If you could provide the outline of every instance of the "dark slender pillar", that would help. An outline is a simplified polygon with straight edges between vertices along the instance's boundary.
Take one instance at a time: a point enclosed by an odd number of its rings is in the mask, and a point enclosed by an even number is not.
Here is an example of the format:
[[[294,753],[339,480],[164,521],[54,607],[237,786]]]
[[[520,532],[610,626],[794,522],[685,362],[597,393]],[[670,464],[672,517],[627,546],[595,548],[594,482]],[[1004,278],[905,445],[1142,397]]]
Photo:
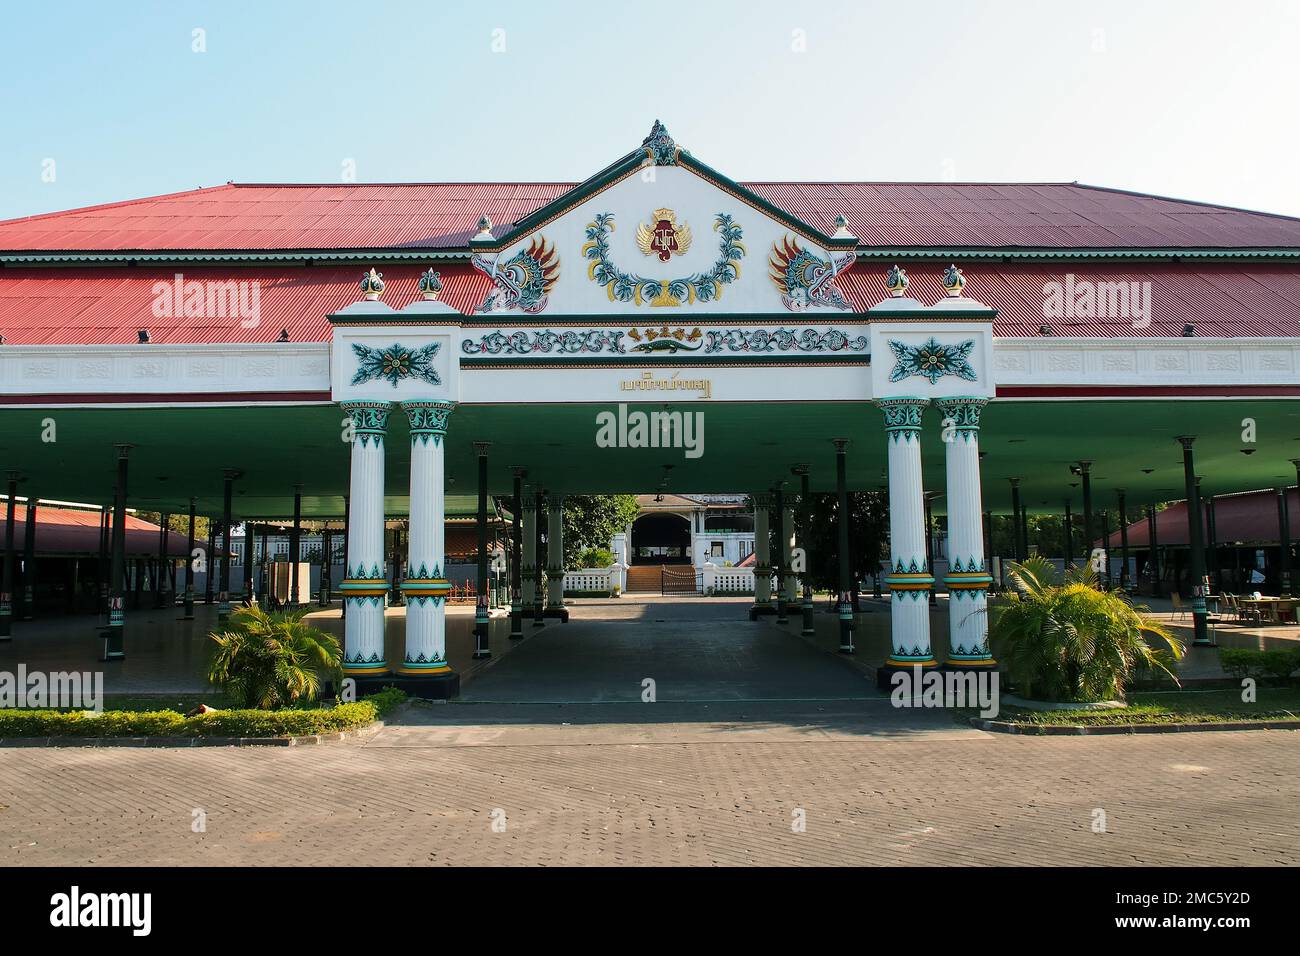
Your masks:
[[[1279,529],[1279,557],[1280,595],[1288,595],[1292,593],[1291,584],[1289,514],[1289,506],[1287,488],[1283,485],[1277,489],[1277,498]]]
[[[840,639],[839,652],[849,654],[854,653],[854,609],[850,603],[851,581],[851,572],[849,546],[849,507],[848,503],[846,450],[848,439],[833,439],[836,452],[836,471],[838,542],[838,573],[839,593],[838,608]]]
[[[1094,514],[1092,504],[1091,482],[1090,469],[1093,462],[1089,460],[1080,460],[1078,464],[1080,471],[1084,517],[1083,535],[1084,539],[1084,555],[1087,566],[1095,568],[1096,566],[1093,560],[1093,552],[1096,545]]]
[[[16,497],[19,478],[18,471],[9,471],[8,476],[5,534],[5,547],[2,582],[0,582],[0,641],[12,640],[14,581],[14,571],[16,560],[15,545]]]
[[[321,543],[322,564],[320,576],[320,593],[318,599],[319,606],[324,607],[328,606],[330,602],[331,580],[332,533],[327,521],[323,526],[321,532]]]
[[[220,588],[218,608],[218,622],[224,622],[229,618],[231,609],[229,604],[231,535],[233,524],[232,508],[233,500],[233,483],[239,472],[227,469],[224,473],[222,531],[222,552],[220,562]]]
[[[1158,539],[1157,517],[1158,513],[1156,503],[1152,502],[1148,509],[1148,527],[1150,542],[1150,556],[1149,560],[1152,577],[1152,596],[1159,596],[1161,583],[1161,566]]]
[[[477,459],[477,477],[478,505],[477,516],[478,552],[475,624],[474,629],[475,641],[474,660],[491,657],[489,638],[489,595],[488,528],[487,524],[488,508],[488,442],[474,442],[474,448]]]
[[[187,550],[185,561],[185,590],[182,620],[190,620],[194,619],[194,557],[197,515],[196,514],[196,499],[191,496],[188,517]]]
[[[1119,579],[1119,586],[1121,590],[1127,592],[1130,583],[1128,577],[1129,548],[1128,543],[1128,521],[1126,507],[1125,489],[1117,489],[1117,499],[1121,554],[1121,565]]]
[[[293,523],[290,535],[289,547],[290,555],[290,607],[297,607],[299,603],[300,575],[299,565],[301,558],[301,485],[295,485],[293,512]],[[399,573],[399,562],[394,560],[394,575]]]
[[[1191,594],[1194,629],[1194,646],[1213,646],[1208,634],[1206,591],[1203,581],[1205,575],[1202,518],[1196,482],[1193,451],[1193,443],[1196,436],[1184,435],[1177,438],[1183,448],[1183,453],[1189,529],[1191,576]]]
[[[115,446],[117,453],[117,478],[114,496],[114,507],[110,566],[109,617],[108,626],[104,634],[104,648],[101,660],[105,662],[125,659],[124,633],[125,577],[126,573],[125,532],[129,445],[121,444]]]
[[[512,543],[511,582],[510,639],[519,639],[523,638],[522,575],[522,550],[523,546],[521,509],[523,499],[522,482],[527,473],[523,468],[513,467],[512,527],[511,536]]]
[[[1071,501],[1067,499],[1065,503],[1064,512],[1064,522],[1063,526],[1064,538],[1064,565],[1068,568],[1073,562],[1073,517],[1071,505]]]
[[[244,532],[244,544],[241,564],[243,585],[243,604],[247,606],[256,602],[256,592],[254,580],[254,561],[256,554],[256,543],[257,525],[246,520],[243,524]]]
[[[785,583],[787,571],[785,564],[785,556],[788,545],[788,531],[785,527],[784,516],[784,480],[776,483],[774,490],[774,510],[768,513],[773,516],[769,522],[775,528],[777,545],[774,555],[774,568],[777,584],[777,624],[788,623],[788,616],[785,592]]]
[[[811,555],[809,549],[810,534],[812,519],[812,504],[810,490],[810,470],[808,464],[794,466],[791,472],[800,478],[800,497],[799,504],[801,517],[798,544],[803,550],[801,620],[801,635],[810,636],[815,635],[813,591],[811,581]]]
[[[100,518],[100,542],[97,569],[99,600],[98,612],[100,617],[100,625],[106,627],[108,623],[109,567],[111,521],[111,504],[101,509]]]
[[[207,547],[207,552],[205,558],[205,584],[204,601],[205,605],[212,605],[214,598],[214,584],[218,576],[218,561],[216,555],[216,548],[217,532],[220,521],[209,515],[209,529]]]
[[[1017,563],[1022,563],[1027,557],[1022,549],[1021,518],[1020,478],[1010,478],[1012,492],[1013,524],[1012,530],[1013,534],[1013,550]]]
[[[540,627],[544,625],[545,583],[546,579],[544,572],[546,565],[543,552],[543,527],[545,523],[546,509],[544,492],[538,492],[535,498],[537,517],[535,524],[535,592],[533,610],[534,616],[533,627]]]
[[[23,620],[33,620],[35,613],[36,574],[35,555],[37,499],[30,496],[26,502],[25,517],[25,535],[23,569]]]
[[[166,561],[168,561],[168,524],[171,516],[166,513],[160,513],[160,520],[158,544],[158,568],[155,577],[155,585],[154,604],[156,609],[162,609],[166,607],[167,600],[164,586]]]
[[[1223,588],[1222,575],[1218,551],[1216,501],[1215,496],[1210,496],[1206,501],[1206,517],[1208,536],[1207,558],[1209,566],[1209,573],[1216,593],[1223,594]]]

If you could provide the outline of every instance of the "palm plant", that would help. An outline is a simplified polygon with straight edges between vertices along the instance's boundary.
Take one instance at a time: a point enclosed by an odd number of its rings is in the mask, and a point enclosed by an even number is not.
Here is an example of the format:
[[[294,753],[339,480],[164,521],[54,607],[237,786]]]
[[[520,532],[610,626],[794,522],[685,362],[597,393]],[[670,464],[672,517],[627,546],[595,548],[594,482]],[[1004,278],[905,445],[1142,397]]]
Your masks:
[[[1071,566],[1061,583],[1051,563],[1037,556],[1009,565],[1008,576],[1013,588],[1005,602],[993,612],[991,634],[1008,674],[1026,696],[1053,701],[1088,702],[1122,697],[1125,684],[1140,670],[1161,671],[1178,684],[1172,665],[1185,654],[1185,647],[1164,625],[1142,614],[1148,608],[1136,606],[1121,592],[1101,589],[1094,573]]]
[[[342,650],[336,637],[302,622],[305,611],[268,612],[256,605],[234,609],[229,625],[208,635],[215,644],[208,670],[208,681],[219,686],[232,698],[251,708],[270,709],[314,701],[319,695],[322,676],[340,680]]]

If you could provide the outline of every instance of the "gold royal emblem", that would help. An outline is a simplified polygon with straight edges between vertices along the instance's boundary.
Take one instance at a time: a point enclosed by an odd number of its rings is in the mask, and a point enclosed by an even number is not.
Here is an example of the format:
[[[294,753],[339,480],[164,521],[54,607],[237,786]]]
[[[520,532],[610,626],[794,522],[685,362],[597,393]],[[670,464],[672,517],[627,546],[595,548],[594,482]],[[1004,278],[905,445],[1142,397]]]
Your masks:
[[[642,223],[637,225],[636,239],[639,249],[646,255],[657,255],[661,261],[667,262],[675,252],[679,255],[687,252],[692,242],[692,232],[686,223],[678,224],[673,209],[661,208],[653,211],[651,224]]]

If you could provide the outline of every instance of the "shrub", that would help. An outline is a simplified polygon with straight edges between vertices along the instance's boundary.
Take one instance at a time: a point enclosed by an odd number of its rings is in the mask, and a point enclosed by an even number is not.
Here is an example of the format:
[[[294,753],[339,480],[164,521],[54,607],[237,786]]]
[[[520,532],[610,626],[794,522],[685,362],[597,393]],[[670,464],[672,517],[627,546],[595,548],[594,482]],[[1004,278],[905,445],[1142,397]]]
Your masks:
[[[1062,584],[1057,582],[1055,569],[1042,557],[1034,557],[1021,564],[1010,563],[1008,577],[1015,591],[995,613],[990,635],[1001,644],[1001,654],[1009,674],[1025,695],[1049,700],[1089,702],[1122,696],[1124,685],[1140,670],[1160,670],[1178,684],[1171,667],[1184,654],[1184,646],[1161,624],[1147,617],[1120,592],[1101,590],[1093,573],[1073,567]],[[1162,646],[1152,647],[1146,638],[1156,638]]]
[[[208,670],[208,681],[220,686],[227,695],[248,707],[268,710],[317,700],[323,675],[340,681],[342,649],[334,636],[304,623],[305,610],[268,613],[257,605],[235,609],[228,626],[209,635],[215,646]]]
[[[124,737],[270,737],[324,734],[363,727],[388,713],[406,699],[406,693],[394,688],[387,688],[360,701],[325,708],[269,710],[254,709],[223,710],[187,717],[173,711],[140,712],[134,711],[106,711],[99,715],[81,711],[34,710],[17,709],[0,710],[0,738],[27,737],[76,737],[99,738]]]
[[[614,555],[609,549],[593,547],[585,550],[579,555],[578,562],[580,569],[600,569],[607,568],[614,563]]]
[[[1248,677],[1285,679],[1300,666],[1300,649],[1263,651],[1243,648],[1220,648],[1220,662],[1225,672],[1238,679]]]

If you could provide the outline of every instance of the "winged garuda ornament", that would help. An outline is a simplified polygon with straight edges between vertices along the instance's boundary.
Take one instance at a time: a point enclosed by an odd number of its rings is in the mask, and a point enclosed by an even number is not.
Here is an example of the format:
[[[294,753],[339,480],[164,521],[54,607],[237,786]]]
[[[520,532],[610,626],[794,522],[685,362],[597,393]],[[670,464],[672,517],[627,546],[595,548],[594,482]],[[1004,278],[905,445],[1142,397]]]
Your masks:
[[[657,255],[661,261],[667,262],[674,253],[680,255],[687,252],[692,242],[692,234],[689,226],[684,223],[678,224],[673,210],[665,208],[653,210],[653,224],[638,223],[636,238],[638,246],[644,255]]]

